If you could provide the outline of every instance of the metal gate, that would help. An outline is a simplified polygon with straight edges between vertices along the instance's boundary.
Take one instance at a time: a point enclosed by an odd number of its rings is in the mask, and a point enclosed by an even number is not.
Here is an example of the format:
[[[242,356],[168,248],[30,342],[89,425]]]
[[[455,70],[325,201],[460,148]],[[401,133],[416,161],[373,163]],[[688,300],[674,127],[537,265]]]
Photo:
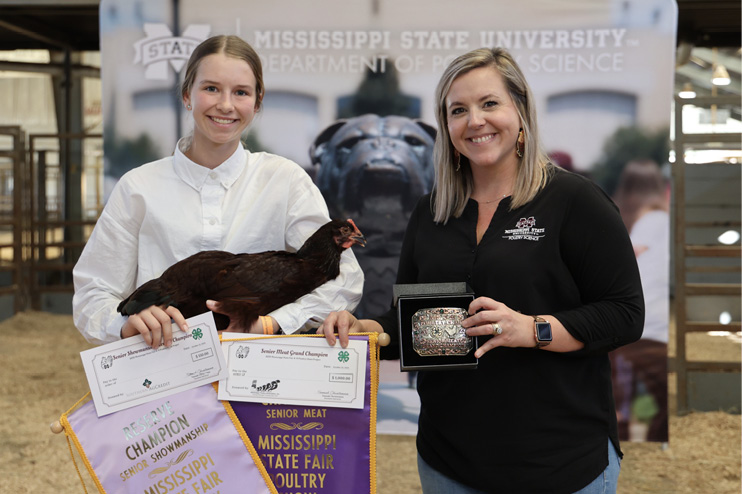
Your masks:
[[[690,99],[675,98],[675,148],[676,162],[673,166],[674,189],[675,239],[674,243],[676,330],[676,355],[669,368],[677,375],[677,409],[680,414],[693,410],[705,411],[736,408],[739,413],[740,393],[740,361],[708,361],[688,360],[687,339],[690,333],[721,331],[736,333],[740,331],[740,302],[741,298],[740,269],[741,250],[739,240],[731,245],[722,245],[715,240],[725,229],[740,230],[740,189],[741,163],[716,160],[706,163],[686,163],[686,153],[690,150],[710,150],[739,149],[742,137],[739,133],[722,133],[684,134],[683,129],[683,106],[690,105],[710,109],[713,113],[723,106],[739,113],[739,96],[712,96]],[[721,321],[718,314],[723,310],[728,316],[728,320]]]
[[[67,313],[71,312],[70,300],[73,293],[72,270],[103,207],[103,175],[102,136],[98,134],[38,134],[28,136],[28,143],[22,129],[17,126],[0,127],[0,310],[5,316],[28,309]]]

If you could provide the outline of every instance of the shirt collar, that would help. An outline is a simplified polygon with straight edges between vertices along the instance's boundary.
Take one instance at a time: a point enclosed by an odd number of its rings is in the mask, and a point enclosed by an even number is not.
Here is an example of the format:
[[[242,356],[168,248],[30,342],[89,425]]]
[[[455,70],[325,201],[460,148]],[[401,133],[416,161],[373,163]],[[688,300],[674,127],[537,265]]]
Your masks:
[[[198,164],[188,158],[185,153],[190,144],[190,138],[184,137],[179,140],[175,149],[173,162],[175,173],[186,183],[195,189],[200,191],[204,184],[208,181],[212,183],[217,180],[224,188],[229,189],[244,171],[247,160],[247,151],[240,144],[230,157],[215,168],[211,169]]]

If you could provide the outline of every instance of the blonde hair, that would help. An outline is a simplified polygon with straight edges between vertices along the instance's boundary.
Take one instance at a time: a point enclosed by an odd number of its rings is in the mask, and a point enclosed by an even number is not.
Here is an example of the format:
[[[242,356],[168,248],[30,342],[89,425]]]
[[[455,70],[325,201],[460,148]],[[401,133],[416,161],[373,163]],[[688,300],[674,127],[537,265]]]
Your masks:
[[[453,145],[448,130],[446,106],[446,98],[454,81],[460,76],[480,67],[493,67],[500,73],[518,114],[525,139],[523,154],[518,167],[510,208],[515,209],[531,201],[544,186],[548,178],[548,158],[541,146],[538,133],[535,102],[528,84],[521,70],[511,55],[502,48],[481,48],[462,55],[451,62],[442,75],[435,92],[435,111],[438,129],[434,150],[434,160],[436,172],[432,208],[435,222],[445,223],[452,217],[460,217],[471,195],[473,187],[471,169],[466,156],[460,155],[460,171],[455,171],[458,165]]]
[[[229,57],[245,61],[251,68],[256,80],[256,110],[260,110],[265,92],[263,78],[262,63],[256,51],[243,39],[234,35],[218,35],[209,38],[200,43],[193,51],[188,61],[183,82],[181,86],[181,97],[185,98],[190,91],[194,83],[198,68],[202,59],[210,55],[221,53]]]

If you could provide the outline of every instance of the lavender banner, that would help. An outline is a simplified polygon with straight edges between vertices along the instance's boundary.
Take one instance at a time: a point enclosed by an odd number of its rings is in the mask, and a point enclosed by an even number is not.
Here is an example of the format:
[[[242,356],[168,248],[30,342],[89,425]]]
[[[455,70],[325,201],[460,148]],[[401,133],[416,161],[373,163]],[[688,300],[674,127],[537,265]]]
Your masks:
[[[371,480],[375,475],[374,457],[371,456],[372,440],[375,436],[375,425],[372,421],[372,399],[371,360],[370,355],[366,362],[365,404],[363,409],[318,407],[229,402],[257,451],[279,494],[298,494],[375,493],[375,484]],[[376,351],[376,344],[369,344],[369,352]],[[364,339],[359,336],[352,339]]]
[[[222,402],[218,401],[214,387],[209,384],[200,387],[98,418],[92,400],[62,418],[62,422],[81,455],[99,490],[106,493],[191,494],[246,492],[257,494],[276,493],[261,464],[243,441]]]

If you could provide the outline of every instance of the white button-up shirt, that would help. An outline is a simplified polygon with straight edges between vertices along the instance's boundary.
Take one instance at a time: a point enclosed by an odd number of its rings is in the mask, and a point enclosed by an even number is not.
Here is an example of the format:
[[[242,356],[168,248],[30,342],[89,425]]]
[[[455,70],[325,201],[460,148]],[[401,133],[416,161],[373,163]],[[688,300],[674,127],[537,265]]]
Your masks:
[[[176,262],[202,250],[222,250],[234,253],[280,250],[297,251],[308,237],[329,220],[328,210],[321,194],[307,173],[293,161],[267,153],[251,153],[240,146],[230,158],[212,170],[194,163],[183,152],[188,143],[182,138],[172,156],[140,166],[126,173],[117,183],[73,272],[74,279],[73,316],[75,324],[88,341],[98,344],[118,340],[125,319],[116,309],[121,300],[146,281],[160,276],[164,270]],[[296,301],[271,313],[285,333],[291,333],[316,326],[333,310],[353,310],[362,296],[363,273],[349,248],[342,254],[339,276]]]

